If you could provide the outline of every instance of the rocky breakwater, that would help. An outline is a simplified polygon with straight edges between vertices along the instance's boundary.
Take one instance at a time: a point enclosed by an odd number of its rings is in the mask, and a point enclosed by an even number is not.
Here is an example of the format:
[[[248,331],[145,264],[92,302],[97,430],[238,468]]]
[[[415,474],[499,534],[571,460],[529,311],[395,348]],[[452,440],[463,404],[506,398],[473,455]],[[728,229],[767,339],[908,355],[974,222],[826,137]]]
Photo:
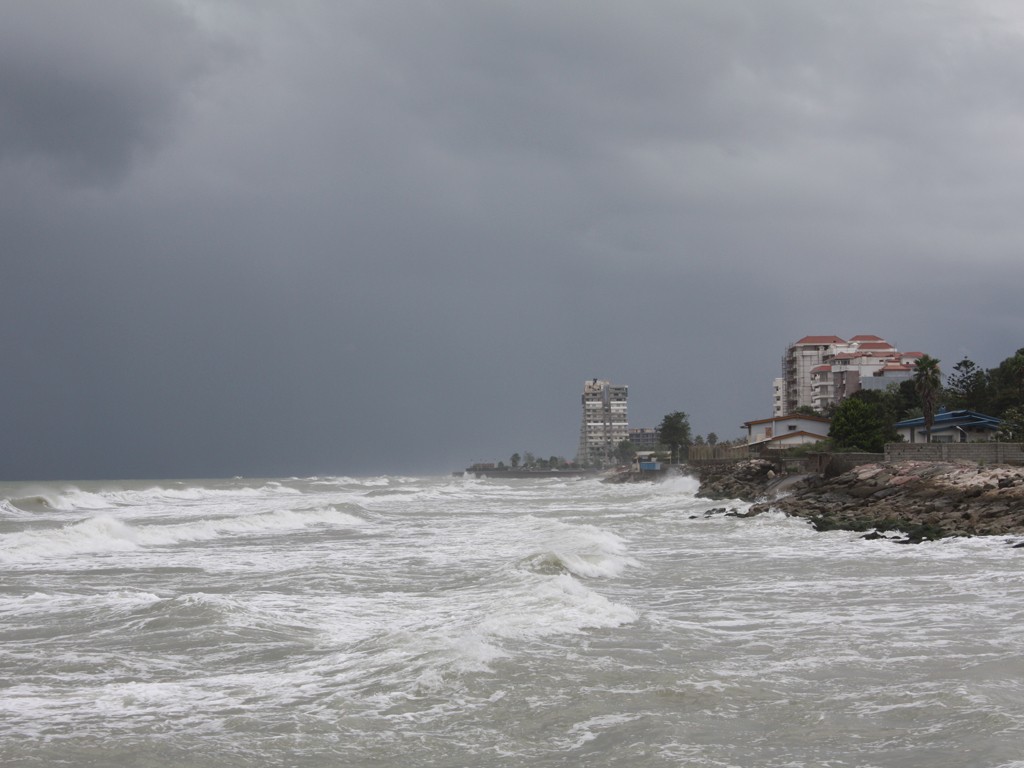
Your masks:
[[[832,479],[810,478],[791,489],[788,496],[754,504],[748,514],[777,510],[789,515],[808,518],[817,530],[839,529],[870,532],[870,536],[892,538],[909,543],[952,536],[1003,535],[1024,535],[1024,468],[1005,466],[980,467],[972,463],[902,461],[863,465]]]
[[[715,500],[726,500],[737,499],[747,501],[753,501],[764,498],[770,486],[777,480],[777,469],[772,461],[757,458],[743,461],[704,465],[697,470],[700,482],[699,497]]]

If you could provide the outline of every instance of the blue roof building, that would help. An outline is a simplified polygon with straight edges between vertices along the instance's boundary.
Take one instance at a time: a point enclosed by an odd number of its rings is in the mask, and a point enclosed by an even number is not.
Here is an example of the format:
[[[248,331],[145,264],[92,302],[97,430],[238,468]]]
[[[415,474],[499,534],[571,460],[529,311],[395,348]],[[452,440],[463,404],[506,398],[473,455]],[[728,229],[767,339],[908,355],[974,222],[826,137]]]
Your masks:
[[[997,432],[1003,423],[1001,419],[969,410],[960,410],[948,411],[944,409],[935,414],[931,432],[931,442],[984,442],[994,440]],[[902,436],[904,441],[912,443],[922,443],[927,441],[925,425],[923,416],[898,422],[894,425],[896,432]]]

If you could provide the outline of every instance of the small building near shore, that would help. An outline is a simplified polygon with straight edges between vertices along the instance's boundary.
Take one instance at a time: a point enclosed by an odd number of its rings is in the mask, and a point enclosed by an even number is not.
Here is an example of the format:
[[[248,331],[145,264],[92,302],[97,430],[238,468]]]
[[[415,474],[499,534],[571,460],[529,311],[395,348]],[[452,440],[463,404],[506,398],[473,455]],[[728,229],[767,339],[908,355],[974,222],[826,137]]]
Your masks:
[[[779,450],[797,446],[817,443],[827,438],[830,427],[830,420],[820,416],[801,414],[789,414],[791,415],[745,422],[743,426],[747,431],[747,445],[753,449]]]
[[[1001,419],[969,410],[960,410],[948,411],[944,409],[935,414],[931,430],[931,442],[960,443],[993,441],[1002,423]],[[894,426],[896,431],[906,443],[927,443],[927,432],[923,416],[897,422]]]
[[[652,451],[640,451],[635,454],[632,464],[632,472],[643,474],[650,473],[660,473],[663,468],[661,463],[657,457],[657,453]]]

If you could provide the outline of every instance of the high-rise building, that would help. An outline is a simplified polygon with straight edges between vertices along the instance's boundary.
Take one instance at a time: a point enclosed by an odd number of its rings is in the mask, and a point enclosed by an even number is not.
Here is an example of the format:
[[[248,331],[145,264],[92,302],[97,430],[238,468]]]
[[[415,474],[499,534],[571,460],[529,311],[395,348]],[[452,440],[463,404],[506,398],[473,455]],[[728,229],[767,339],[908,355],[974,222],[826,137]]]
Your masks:
[[[582,418],[577,462],[585,464],[596,464],[603,465],[613,463],[616,446],[629,438],[627,408],[628,387],[612,385],[609,381],[594,378],[585,383],[581,400],[582,404]]]
[[[782,377],[775,379],[773,413],[776,418],[792,414],[802,407],[809,407],[818,413],[823,413],[860,389],[881,389],[890,383],[904,380],[912,376],[914,362],[922,356],[920,352],[901,353],[887,341],[875,335],[857,335],[847,341],[835,336],[806,336],[788,347],[782,363]]]

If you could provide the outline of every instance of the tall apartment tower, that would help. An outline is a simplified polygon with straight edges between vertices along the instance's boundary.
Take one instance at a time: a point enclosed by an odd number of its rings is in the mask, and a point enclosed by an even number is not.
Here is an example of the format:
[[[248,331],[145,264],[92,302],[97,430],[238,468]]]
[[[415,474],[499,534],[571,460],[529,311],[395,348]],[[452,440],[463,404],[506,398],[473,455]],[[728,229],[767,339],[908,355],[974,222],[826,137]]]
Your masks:
[[[586,381],[582,395],[582,418],[577,462],[589,464],[608,464],[613,462],[616,447],[629,437],[627,410],[628,387],[612,385],[609,381],[596,379]]]

